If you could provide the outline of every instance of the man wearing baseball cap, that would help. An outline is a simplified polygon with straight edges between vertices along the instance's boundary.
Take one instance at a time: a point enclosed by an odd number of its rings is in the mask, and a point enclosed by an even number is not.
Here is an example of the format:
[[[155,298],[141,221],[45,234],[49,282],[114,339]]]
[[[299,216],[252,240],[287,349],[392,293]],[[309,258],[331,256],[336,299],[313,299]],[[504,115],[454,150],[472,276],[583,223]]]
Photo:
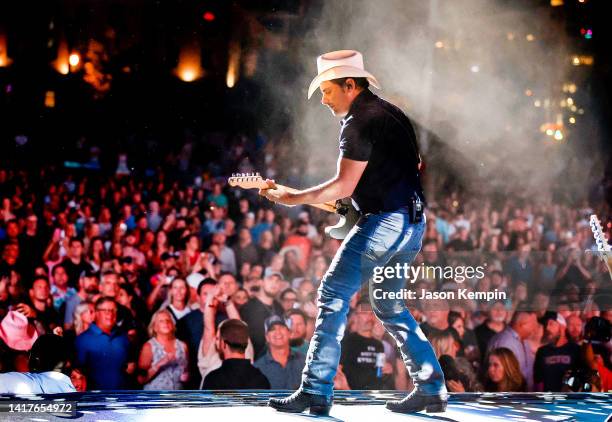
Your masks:
[[[267,188],[260,190],[260,194],[272,201],[291,206],[301,204],[319,204],[349,197],[362,216],[344,240],[322,280],[318,298],[319,312],[300,387],[292,396],[282,399],[271,399],[269,405],[280,411],[298,413],[310,408],[310,413],[324,415],[329,413],[333,396],[333,382],[341,355],[340,344],[346,324],[350,299],[373,274],[375,267],[410,264],[420,249],[425,227],[425,199],[420,179],[420,154],[415,132],[410,120],[399,108],[377,96],[369,89],[370,85],[380,89],[377,79],[365,69],[362,53],[354,50],[341,50],[327,53],[317,57],[318,73],[308,88],[308,99],[319,89],[321,93],[321,103],[329,108],[332,114],[340,117],[339,153],[336,175],[317,186],[292,192],[277,186],[273,180],[266,180]],[[403,300],[381,295],[381,299],[372,298],[373,311],[396,341],[415,388],[404,400],[387,402],[387,409],[398,412],[441,412],[446,409],[447,395],[443,373],[431,345],[408,310]],[[388,278],[378,286],[388,293],[400,291],[405,281],[402,277]]]
[[[286,389],[294,389],[300,386],[301,374],[305,361],[305,356],[300,352],[292,351],[290,347],[290,329],[285,319],[277,315],[273,315],[265,320],[265,334],[267,349],[266,353],[255,362],[255,367],[260,369],[265,376],[270,381],[271,389],[277,390]]]
[[[580,346],[567,340],[566,333],[566,320],[560,313],[548,311],[539,321],[544,327],[544,332],[543,345],[537,350],[534,363],[534,386],[537,391],[551,391],[556,392],[561,391],[563,377],[567,370],[574,368],[580,363]]]
[[[256,358],[261,357],[265,351],[266,342],[265,323],[266,319],[273,315],[283,315],[283,309],[281,305],[275,298],[280,291],[281,283],[283,279],[283,275],[270,269],[265,272],[260,290],[244,305],[239,310],[241,319],[249,325],[250,338],[254,348]]]

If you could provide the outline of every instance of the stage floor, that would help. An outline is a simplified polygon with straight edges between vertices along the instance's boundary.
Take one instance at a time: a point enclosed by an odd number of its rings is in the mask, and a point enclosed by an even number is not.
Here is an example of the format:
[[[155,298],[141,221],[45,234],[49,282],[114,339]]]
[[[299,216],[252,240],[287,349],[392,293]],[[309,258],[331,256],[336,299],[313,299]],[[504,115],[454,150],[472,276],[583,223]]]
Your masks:
[[[374,422],[381,421],[406,421],[429,420],[483,422],[492,420],[525,421],[605,421],[612,412],[612,394],[600,393],[583,393],[563,394],[559,393],[499,394],[487,393],[451,394],[446,413],[431,414],[421,413],[407,415],[393,413],[383,407],[385,400],[401,398],[403,393],[379,391],[341,391],[336,394],[330,417],[318,418],[305,414],[294,414],[280,413],[266,406],[269,397],[281,397],[290,393],[283,391],[242,391],[220,392],[186,391],[166,392],[123,391],[119,392],[94,392],[59,395],[27,397],[33,399],[76,401],[77,405],[76,416],[56,416],[52,414],[32,414],[0,413],[0,420],[21,421],[55,421],[59,420],[100,421],[140,421],[163,420],[167,422],[208,421],[226,422],[241,421],[272,421],[310,419],[353,422],[360,421]],[[24,399],[28,396],[11,397],[1,396],[0,401]]]

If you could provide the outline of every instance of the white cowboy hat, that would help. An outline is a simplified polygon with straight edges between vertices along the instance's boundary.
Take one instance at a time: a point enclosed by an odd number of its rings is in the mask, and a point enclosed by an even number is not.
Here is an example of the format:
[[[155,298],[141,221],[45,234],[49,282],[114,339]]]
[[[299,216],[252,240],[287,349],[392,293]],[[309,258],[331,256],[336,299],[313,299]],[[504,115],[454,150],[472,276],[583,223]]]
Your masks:
[[[368,72],[364,70],[363,56],[360,52],[353,50],[339,50],[320,55],[317,59],[317,64],[318,74],[311,83],[308,90],[308,100],[312,95],[322,82],[339,78],[354,77],[364,77],[375,87],[380,89],[380,85],[374,76]]]

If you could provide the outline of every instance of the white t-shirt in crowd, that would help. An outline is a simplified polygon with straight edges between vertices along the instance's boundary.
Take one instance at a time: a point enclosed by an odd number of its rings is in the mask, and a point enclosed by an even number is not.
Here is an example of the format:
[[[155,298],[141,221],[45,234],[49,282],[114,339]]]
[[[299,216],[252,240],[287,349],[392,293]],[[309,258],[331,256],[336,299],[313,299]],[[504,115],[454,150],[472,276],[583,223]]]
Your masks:
[[[75,392],[76,391],[69,377],[59,372],[53,371],[38,373],[28,373],[12,372],[0,374],[0,393],[11,394],[40,394],[63,393]]]

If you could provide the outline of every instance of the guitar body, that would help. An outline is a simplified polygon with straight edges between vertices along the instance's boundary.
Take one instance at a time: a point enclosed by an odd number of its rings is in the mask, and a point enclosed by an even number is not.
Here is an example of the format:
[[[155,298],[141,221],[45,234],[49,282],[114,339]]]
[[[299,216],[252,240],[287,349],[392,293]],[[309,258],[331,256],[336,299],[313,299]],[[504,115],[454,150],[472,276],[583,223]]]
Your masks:
[[[349,197],[336,202],[336,213],[340,215],[340,219],[338,223],[332,226],[325,227],[325,233],[331,237],[338,240],[342,240],[347,236],[349,232],[359,219],[360,215],[353,206]]]

